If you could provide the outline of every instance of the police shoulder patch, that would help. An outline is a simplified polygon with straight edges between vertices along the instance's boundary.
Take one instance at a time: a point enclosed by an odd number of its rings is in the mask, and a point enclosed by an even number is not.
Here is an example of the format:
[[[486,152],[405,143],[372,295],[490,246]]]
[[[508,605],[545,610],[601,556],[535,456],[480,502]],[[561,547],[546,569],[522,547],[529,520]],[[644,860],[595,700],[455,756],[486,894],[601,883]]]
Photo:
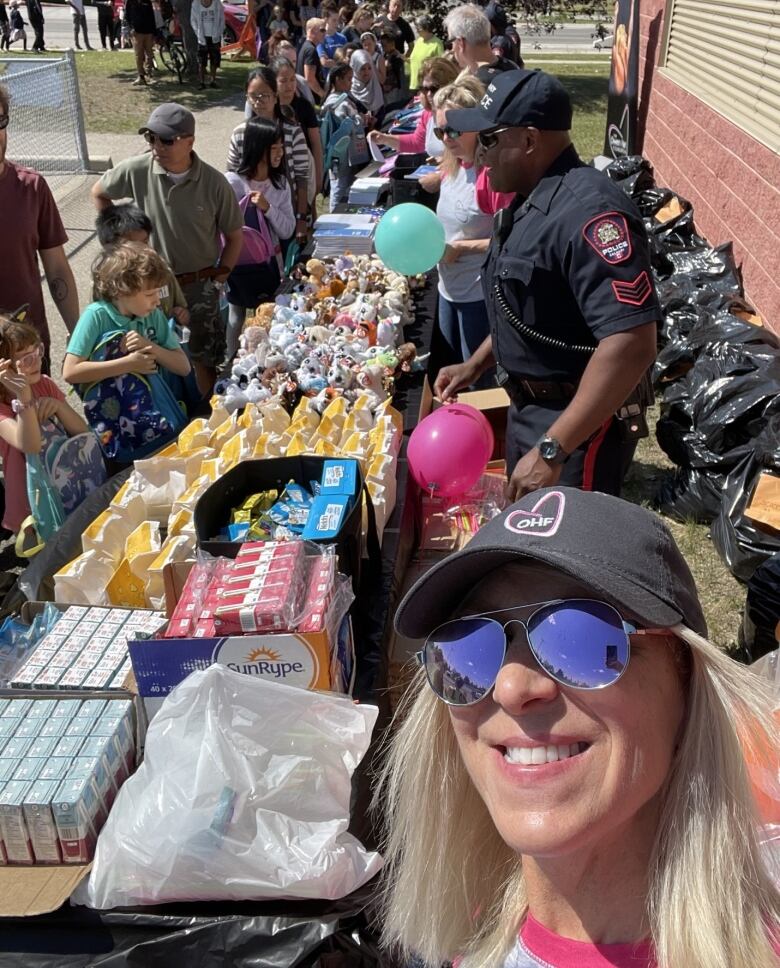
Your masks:
[[[591,247],[609,264],[618,264],[627,260],[632,255],[632,248],[627,221],[624,215],[616,212],[608,212],[599,215],[589,221],[582,230],[582,234]]]

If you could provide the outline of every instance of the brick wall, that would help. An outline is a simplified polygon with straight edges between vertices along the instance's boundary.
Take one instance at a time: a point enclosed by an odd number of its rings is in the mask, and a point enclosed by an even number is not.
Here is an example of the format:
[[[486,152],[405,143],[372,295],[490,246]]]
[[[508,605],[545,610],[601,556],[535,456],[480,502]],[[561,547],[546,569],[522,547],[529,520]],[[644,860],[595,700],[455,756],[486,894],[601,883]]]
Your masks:
[[[780,156],[655,70],[658,60],[664,8],[664,0],[641,0],[640,43],[640,135],[643,139],[642,152],[654,165],[657,183],[674,189],[693,203],[696,227],[714,245],[733,240],[736,259],[742,268],[746,293],[771,329],[780,334]]]

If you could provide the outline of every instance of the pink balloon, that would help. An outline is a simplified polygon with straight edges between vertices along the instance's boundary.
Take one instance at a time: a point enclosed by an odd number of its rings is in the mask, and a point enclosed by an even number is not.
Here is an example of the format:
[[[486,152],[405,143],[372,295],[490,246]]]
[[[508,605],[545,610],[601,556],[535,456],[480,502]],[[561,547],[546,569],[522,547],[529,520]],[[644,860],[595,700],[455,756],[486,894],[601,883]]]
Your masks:
[[[492,429],[484,414],[469,405],[454,403],[439,408],[423,419],[411,434],[407,450],[407,458],[410,472],[421,489],[436,496],[448,497],[465,493],[475,484],[484,471],[493,451],[494,441]]]

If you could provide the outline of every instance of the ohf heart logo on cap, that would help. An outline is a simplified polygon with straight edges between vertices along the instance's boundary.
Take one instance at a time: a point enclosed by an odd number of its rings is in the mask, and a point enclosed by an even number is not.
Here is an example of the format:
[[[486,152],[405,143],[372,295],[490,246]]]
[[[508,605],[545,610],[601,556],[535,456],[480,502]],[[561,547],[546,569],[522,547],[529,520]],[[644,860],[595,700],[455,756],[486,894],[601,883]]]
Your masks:
[[[539,537],[547,537],[555,535],[561,523],[565,506],[565,494],[557,491],[552,491],[542,496],[531,510],[518,509],[510,513],[504,521],[505,528],[517,534],[532,534]]]

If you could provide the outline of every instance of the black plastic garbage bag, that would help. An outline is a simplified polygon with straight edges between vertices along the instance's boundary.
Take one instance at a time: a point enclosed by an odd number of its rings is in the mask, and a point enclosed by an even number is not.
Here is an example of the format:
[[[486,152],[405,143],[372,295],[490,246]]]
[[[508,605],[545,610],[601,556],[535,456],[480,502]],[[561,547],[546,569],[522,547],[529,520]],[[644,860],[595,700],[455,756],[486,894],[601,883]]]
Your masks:
[[[754,451],[748,456],[729,474],[724,487],[723,499],[720,513],[713,523],[711,533],[713,544],[727,566],[739,580],[748,581],[759,567],[769,558],[780,552],[780,533],[759,527],[745,516],[745,511],[750,503],[760,476],[764,472],[780,476],[780,416],[774,416],[764,431],[755,442]]]
[[[768,330],[748,323],[729,312],[721,312],[713,316],[703,310],[699,310],[697,321],[685,332],[691,318],[679,310],[674,312],[678,323],[665,346],[659,351],[653,370],[653,385],[661,386],[679,378],[687,372],[703,354],[710,359],[732,359],[736,348],[741,348],[758,365],[763,366],[780,356],[780,340]]]
[[[656,213],[666,205],[676,195],[673,191],[667,188],[654,187],[646,189],[634,195],[634,201],[638,208],[642,216],[646,220],[652,220]],[[646,222],[648,229],[650,228],[650,222]]]
[[[713,294],[742,297],[743,290],[740,273],[734,260],[731,242],[715,249],[709,247],[698,251],[666,252],[666,258],[674,267],[669,277],[657,279],[656,286],[663,311],[682,301],[694,305],[700,305],[713,299]],[[706,291],[707,295],[702,298],[701,291]]]
[[[660,486],[653,499],[653,506],[664,514],[682,522],[693,521],[704,524],[710,524],[720,512],[725,475],[685,468],[678,468],[661,482]]]
[[[633,198],[639,195],[644,191],[654,187],[654,180],[653,169],[650,163],[640,155],[635,155],[617,159],[612,162],[605,170],[608,176],[619,185],[624,192]]]
[[[744,347],[724,345],[718,357],[712,358],[702,353],[691,370],[681,379],[667,386],[661,405],[661,415],[655,428],[659,445],[674,463],[681,467],[714,470],[725,474],[753,450],[753,439],[763,431],[768,419],[780,406],[780,356],[768,360],[752,356]]]
[[[98,912],[64,906],[52,915],[21,919],[4,919],[0,927],[0,964],[5,968],[180,968],[221,968],[228,965],[232,968],[394,968],[395,962],[387,953],[379,950],[375,927],[370,926],[371,914],[365,909],[372,889],[371,885],[336,903],[322,901],[228,904],[182,904]]]
[[[694,252],[706,250],[709,246],[705,239],[695,231],[693,207],[688,202],[680,197],[680,202],[684,204],[684,212],[664,222],[658,222],[655,218],[647,223],[653,246],[666,254],[677,252]]]
[[[742,625],[739,634],[739,643],[746,657],[746,661],[751,663],[777,648],[776,628],[780,620],[780,551],[767,559],[756,570],[748,582],[747,596]]]

